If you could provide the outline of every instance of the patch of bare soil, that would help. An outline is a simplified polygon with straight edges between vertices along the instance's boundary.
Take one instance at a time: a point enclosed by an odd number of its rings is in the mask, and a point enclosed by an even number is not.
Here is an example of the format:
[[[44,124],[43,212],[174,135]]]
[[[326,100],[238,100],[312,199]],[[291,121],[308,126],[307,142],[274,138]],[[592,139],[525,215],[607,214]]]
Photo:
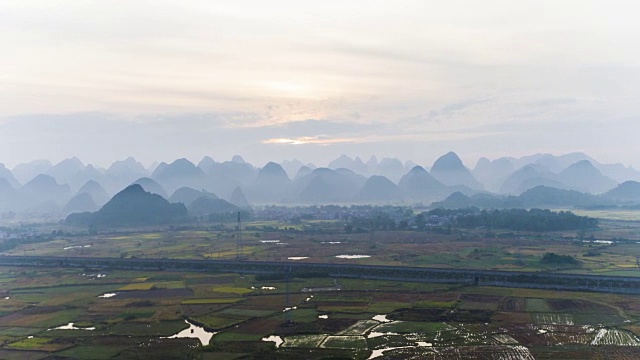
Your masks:
[[[32,307],[29,307],[5,316],[0,317],[0,325],[6,325],[13,322],[17,321],[27,316],[47,314],[59,311],[65,310],[66,308],[62,306],[36,306]]]
[[[498,309],[502,311],[519,312],[526,312],[526,307],[525,298],[507,297],[501,300],[499,304]]]
[[[421,296],[413,294],[391,293],[379,293],[374,296],[374,299],[377,301],[403,302],[408,303],[412,303],[416,301]]]
[[[323,319],[316,322],[320,325],[321,332],[332,333],[337,333],[348,328],[353,325],[357,322],[357,320],[349,319],[334,319],[328,318],[330,319]]]
[[[418,300],[420,301],[443,302],[451,302],[456,301],[460,298],[460,294],[453,292],[445,292],[441,293],[434,293],[424,294],[420,296]]]
[[[276,329],[279,327],[281,322],[275,319],[271,318],[260,318],[240,324],[235,331],[248,334],[266,334],[275,333]]]
[[[461,294],[460,299],[464,301],[475,302],[479,302],[496,303],[500,301],[504,297],[500,296],[493,295],[479,294]]]
[[[504,324],[530,324],[534,322],[530,313],[522,312],[495,312],[492,317],[492,323],[494,322],[500,324],[501,326]]]
[[[192,305],[181,305],[181,310],[184,315],[188,317],[205,315],[209,313],[221,310],[229,306],[228,304],[196,304]]]
[[[22,310],[19,312],[23,315],[27,315],[44,314],[65,310],[66,308],[63,306],[36,306],[32,307],[29,307]]]

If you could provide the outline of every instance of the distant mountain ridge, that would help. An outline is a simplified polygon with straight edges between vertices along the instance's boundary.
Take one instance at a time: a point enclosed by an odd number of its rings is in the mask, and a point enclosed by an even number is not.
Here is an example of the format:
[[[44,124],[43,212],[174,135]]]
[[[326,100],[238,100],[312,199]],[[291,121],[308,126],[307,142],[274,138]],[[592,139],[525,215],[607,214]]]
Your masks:
[[[640,183],[640,172],[620,164],[602,164],[582,152],[557,156],[549,154],[536,154],[522,157],[480,158],[473,169],[467,167],[455,152],[448,152],[428,166],[393,158],[363,157],[343,155],[328,162],[327,167],[319,167],[294,159],[279,162],[268,162],[263,167],[251,165],[238,155],[227,161],[208,156],[195,163],[185,158],[146,167],[132,157],[116,161],[106,168],[83,163],[79,158],[73,157],[53,164],[46,160],[20,164],[11,169],[0,164],[0,211],[59,218],[71,209],[81,210],[106,204],[112,196],[132,184],[139,184],[145,191],[157,194],[168,200],[186,203],[186,207],[201,197],[218,198],[242,209],[271,204],[296,205],[327,204],[331,203],[423,205],[444,201],[455,192],[459,192],[472,202],[499,203],[505,199],[512,201],[524,194],[541,196],[549,192],[530,192],[540,187],[597,196],[589,198],[591,202],[633,205],[640,203],[635,184]],[[584,204],[587,198],[567,197],[565,192],[555,194],[574,199],[575,205]],[[457,193],[459,201],[465,199]],[[182,194],[175,194],[183,188]]]
[[[13,174],[10,170],[6,168],[4,164],[0,163],[0,178],[1,178],[5,179],[8,184],[13,188],[15,189],[21,186],[20,185],[20,184]]]
[[[640,202],[640,182],[634,181],[626,181],[607,192],[603,194],[603,197],[614,200],[620,201],[625,203],[629,203]]]

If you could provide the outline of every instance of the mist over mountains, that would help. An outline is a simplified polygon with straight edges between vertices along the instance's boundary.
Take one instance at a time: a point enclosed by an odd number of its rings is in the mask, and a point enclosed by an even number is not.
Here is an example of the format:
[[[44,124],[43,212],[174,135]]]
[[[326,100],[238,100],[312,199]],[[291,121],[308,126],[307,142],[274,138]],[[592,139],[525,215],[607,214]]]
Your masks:
[[[560,155],[538,154],[519,158],[505,157],[493,160],[481,157],[473,168],[466,166],[454,152],[448,152],[427,167],[411,162],[388,158],[378,159],[374,156],[366,160],[343,155],[331,161],[324,167],[295,160],[268,163],[258,168],[237,155],[227,161],[218,161],[206,156],[197,165],[186,159],[178,159],[169,163],[162,162],[147,168],[133,158],[116,161],[106,169],[83,163],[79,158],[73,157],[56,164],[43,160],[20,164],[10,170],[0,163],[0,212],[3,217],[22,216],[43,216],[56,219],[78,212],[95,212],[109,202],[112,197],[132,185],[137,185],[145,192],[158,195],[169,203],[181,203],[192,215],[204,216],[208,214],[270,204],[297,205],[330,204],[398,204],[411,205],[507,207],[560,206],[636,206],[640,201],[640,172],[620,164],[602,164],[582,153]]]

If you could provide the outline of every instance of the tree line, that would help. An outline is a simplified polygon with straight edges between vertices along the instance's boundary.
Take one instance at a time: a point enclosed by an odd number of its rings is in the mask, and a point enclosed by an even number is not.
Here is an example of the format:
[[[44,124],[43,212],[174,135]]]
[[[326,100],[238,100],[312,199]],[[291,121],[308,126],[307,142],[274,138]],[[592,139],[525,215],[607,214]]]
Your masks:
[[[597,227],[598,223],[597,219],[584,216],[579,216],[569,211],[560,211],[556,212],[546,209],[504,209],[502,210],[483,210],[478,213],[461,215],[455,218],[455,223],[458,227],[467,228],[474,228],[481,227],[498,229],[506,229],[518,231],[534,231],[538,232],[568,230],[579,230],[592,229]]]
[[[490,231],[494,229],[543,232],[550,231],[573,230],[584,231],[596,228],[598,224],[597,219],[584,216],[579,216],[569,211],[553,211],[546,209],[508,209],[482,210],[476,207],[471,207],[460,209],[446,209],[438,208],[416,214],[410,213],[392,213],[381,211],[374,212],[368,216],[351,217],[345,226],[345,232],[350,233],[358,233],[382,230],[382,231],[407,230],[438,232],[450,234],[453,228],[484,228]]]

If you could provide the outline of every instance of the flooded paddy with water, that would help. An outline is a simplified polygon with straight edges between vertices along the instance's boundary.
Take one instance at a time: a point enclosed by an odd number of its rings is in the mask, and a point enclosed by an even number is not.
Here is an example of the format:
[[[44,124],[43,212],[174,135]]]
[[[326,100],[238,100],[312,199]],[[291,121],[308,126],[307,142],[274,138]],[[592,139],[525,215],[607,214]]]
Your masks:
[[[165,271],[101,271],[102,277],[86,277],[93,269],[46,269],[5,267],[1,269],[2,297],[0,304],[0,359],[45,359],[52,355],[62,359],[174,358],[178,356],[189,359],[281,359],[342,357],[358,359],[529,359],[585,358],[634,359],[640,356],[640,309],[638,296],[537,290],[425,284],[373,280],[293,277],[289,284],[273,277],[266,282],[255,276],[234,274],[176,273]]]

